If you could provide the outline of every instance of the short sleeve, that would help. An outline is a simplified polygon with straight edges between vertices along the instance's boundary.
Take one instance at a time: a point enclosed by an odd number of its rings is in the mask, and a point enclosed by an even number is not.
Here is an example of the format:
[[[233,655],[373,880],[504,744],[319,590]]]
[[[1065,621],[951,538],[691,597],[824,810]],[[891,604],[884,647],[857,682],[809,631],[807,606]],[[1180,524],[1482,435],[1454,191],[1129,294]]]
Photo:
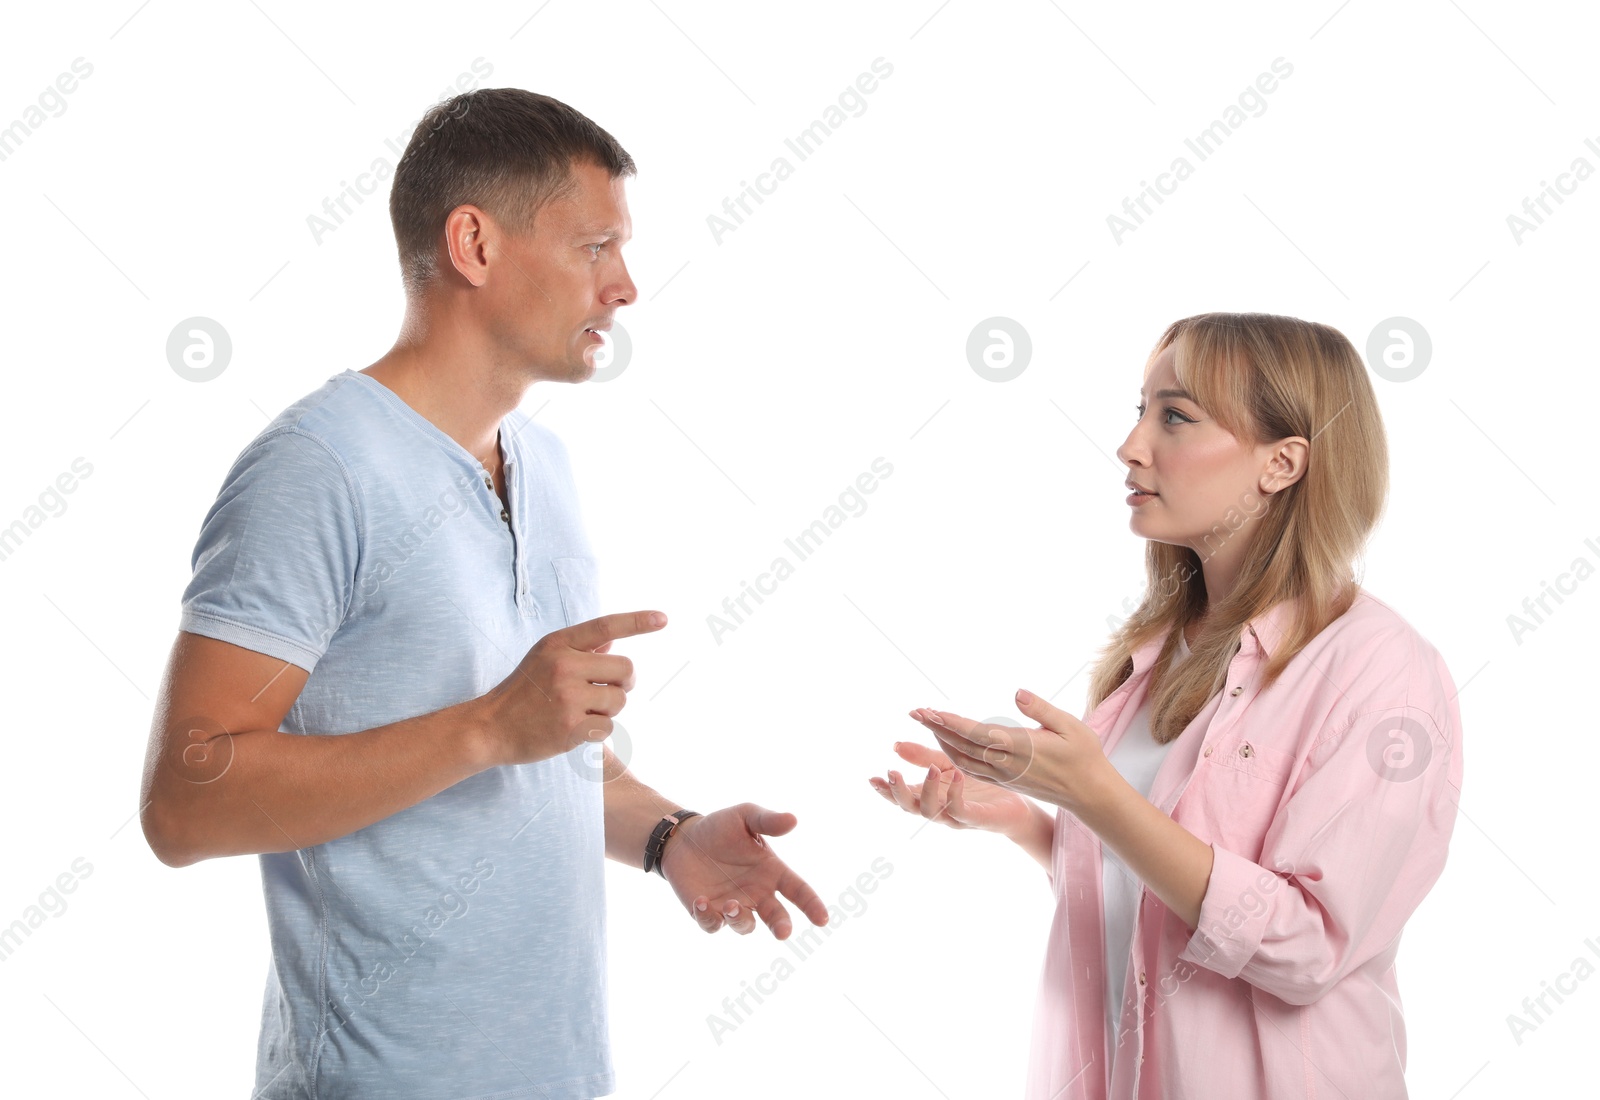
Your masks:
[[[236,460],[205,519],[192,556],[193,575],[182,597],[181,630],[229,642],[313,670],[350,609],[361,550],[361,518],[348,472],[333,451],[316,437],[293,427],[277,430],[254,441]]]

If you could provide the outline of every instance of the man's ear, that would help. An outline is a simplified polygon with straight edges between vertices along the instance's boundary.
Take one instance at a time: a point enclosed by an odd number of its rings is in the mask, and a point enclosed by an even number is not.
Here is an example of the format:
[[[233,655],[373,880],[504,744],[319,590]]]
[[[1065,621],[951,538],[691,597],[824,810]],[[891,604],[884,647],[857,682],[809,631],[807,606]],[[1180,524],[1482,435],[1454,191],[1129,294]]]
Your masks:
[[[482,209],[472,204],[462,204],[449,213],[445,227],[445,245],[450,266],[474,287],[482,286],[487,282],[490,251],[498,243],[491,240],[494,233],[492,221]]]

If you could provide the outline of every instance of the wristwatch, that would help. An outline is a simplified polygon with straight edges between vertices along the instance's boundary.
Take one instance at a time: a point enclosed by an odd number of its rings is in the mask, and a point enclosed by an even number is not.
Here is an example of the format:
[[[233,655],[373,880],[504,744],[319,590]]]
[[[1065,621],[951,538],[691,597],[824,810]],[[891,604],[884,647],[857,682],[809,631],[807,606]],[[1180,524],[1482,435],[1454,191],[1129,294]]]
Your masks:
[[[675,832],[678,825],[689,818],[702,815],[695,811],[681,809],[664,816],[655,826],[647,842],[645,850],[644,869],[646,873],[653,871],[664,876],[661,867],[661,860],[667,839]]]

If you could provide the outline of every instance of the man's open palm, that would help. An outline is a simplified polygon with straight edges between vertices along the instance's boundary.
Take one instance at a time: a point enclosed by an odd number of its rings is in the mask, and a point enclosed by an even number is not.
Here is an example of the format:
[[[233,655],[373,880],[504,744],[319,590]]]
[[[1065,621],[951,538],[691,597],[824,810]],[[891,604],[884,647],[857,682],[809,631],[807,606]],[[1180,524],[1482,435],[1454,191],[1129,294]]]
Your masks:
[[[667,844],[661,869],[677,896],[706,932],[716,932],[725,922],[742,935],[754,931],[756,914],[768,925],[776,939],[784,940],[792,933],[792,922],[786,907],[777,899],[780,893],[792,901],[815,926],[828,923],[827,908],[815,891],[779,858],[762,836],[783,836],[798,823],[794,814],[771,812],[748,802],[689,819],[681,824]]]

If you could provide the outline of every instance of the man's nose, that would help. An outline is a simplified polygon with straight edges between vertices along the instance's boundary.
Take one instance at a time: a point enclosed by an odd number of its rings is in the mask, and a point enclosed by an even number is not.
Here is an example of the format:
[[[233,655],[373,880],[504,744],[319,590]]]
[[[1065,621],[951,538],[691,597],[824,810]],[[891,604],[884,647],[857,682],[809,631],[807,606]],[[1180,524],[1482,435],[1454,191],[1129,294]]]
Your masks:
[[[621,275],[620,280],[614,289],[614,301],[621,305],[633,304],[637,299],[637,289],[629,274],[625,263],[621,263]]]

